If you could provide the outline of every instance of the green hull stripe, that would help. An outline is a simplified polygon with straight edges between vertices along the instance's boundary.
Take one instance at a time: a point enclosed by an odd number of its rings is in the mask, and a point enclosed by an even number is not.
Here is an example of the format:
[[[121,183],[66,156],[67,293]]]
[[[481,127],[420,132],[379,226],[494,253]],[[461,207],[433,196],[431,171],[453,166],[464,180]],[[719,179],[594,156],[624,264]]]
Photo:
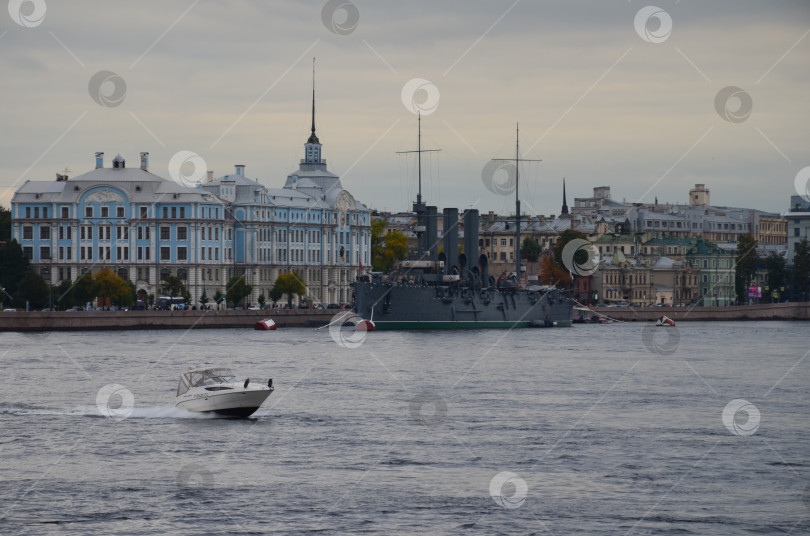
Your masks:
[[[527,321],[482,321],[478,322],[472,321],[396,321],[392,322],[380,321],[373,321],[377,330],[409,330],[432,329],[501,329],[522,328],[531,327],[531,323]],[[557,326],[566,326],[571,324],[558,322]]]

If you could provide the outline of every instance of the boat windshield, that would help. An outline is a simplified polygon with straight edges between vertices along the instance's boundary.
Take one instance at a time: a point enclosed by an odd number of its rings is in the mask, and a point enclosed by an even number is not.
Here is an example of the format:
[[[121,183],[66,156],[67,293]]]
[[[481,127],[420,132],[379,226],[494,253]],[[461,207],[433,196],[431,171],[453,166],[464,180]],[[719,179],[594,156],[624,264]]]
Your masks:
[[[206,386],[239,381],[235,374],[230,369],[224,368],[216,368],[212,369],[193,371],[186,373],[186,377],[191,387]]]

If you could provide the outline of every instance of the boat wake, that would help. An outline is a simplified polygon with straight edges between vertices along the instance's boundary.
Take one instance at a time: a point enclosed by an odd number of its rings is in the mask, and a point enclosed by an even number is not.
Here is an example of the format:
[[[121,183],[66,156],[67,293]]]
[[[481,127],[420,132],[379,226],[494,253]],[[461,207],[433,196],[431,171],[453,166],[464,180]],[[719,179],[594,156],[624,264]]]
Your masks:
[[[35,415],[68,416],[80,416],[105,418],[97,406],[76,406],[69,408],[57,408],[40,406],[23,403],[0,403],[0,415],[16,415],[20,416]],[[189,411],[172,406],[153,406],[151,407],[135,407],[126,418],[147,419],[209,419],[216,418],[216,415]]]

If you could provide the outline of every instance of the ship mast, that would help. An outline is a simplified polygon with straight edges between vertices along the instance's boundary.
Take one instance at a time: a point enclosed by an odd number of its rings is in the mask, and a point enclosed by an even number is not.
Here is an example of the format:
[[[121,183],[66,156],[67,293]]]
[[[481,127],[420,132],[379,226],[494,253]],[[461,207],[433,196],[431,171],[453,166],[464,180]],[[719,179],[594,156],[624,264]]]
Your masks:
[[[516,274],[517,283],[520,284],[521,278],[521,261],[520,252],[521,218],[519,192],[519,162],[540,162],[540,159],[524,159],[520,157],[519,146],[519,123],[516,123],[516,150],[514,159],[492,159],[496,161],[505,161],[514,162],[515,168],[515,193],[516,215],[515,244]]]
[[[397,154],[401,154],[418,153],[418,187],[417,200],[413,207],[414,212],[417,214],[417,225],[415,231],[418,238],[418,254],[421,256],[427,248],[426,240],[423,239],[423,235],[426,230],[426,209],[425,205],[422,201],[422,183],[421,160],[421,154],[424,152],[439,152],[441,149],[422,149],[421,142],[421,113],[418,111],[418,141],[417,150],[413,151],[398,151]]]

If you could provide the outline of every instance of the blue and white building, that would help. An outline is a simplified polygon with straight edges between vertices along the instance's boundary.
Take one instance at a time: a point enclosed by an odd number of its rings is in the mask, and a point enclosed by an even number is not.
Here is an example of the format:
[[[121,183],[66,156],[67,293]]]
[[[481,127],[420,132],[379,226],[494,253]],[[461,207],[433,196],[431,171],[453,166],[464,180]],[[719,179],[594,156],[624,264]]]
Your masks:
[[[215,179],[209,170],[207,180],[191,188],[149,172],[148,153],[140,153],[140,167],[128,167],[120,154],[105,168],[103,153],[96,153],[96,164],[93,170],[73,178],[58,174],[55,181],[25,181],[12,198],[12,236],[20,243],[33,268],[52,286],[106,268],[134,283],[140,296],[160,295],[160,281],[170,274],[181,278],[195,304],[204,292],[212,299],[217,290],[224,292],[229,277],[242,274],[254,290],[247,300],[254,304],[262,293],[266,298],[279,273],[296,272],[306,285],[308,295],[317,304],[352,302],[351,282],[371,263],[370,211],[342,187],[339,177],[328,171],[315,130],[313,105],[312,133],[305,145],[305,156],[282,188],[269,188],[246,176],[244,165],[236,165],[235,172]]]

